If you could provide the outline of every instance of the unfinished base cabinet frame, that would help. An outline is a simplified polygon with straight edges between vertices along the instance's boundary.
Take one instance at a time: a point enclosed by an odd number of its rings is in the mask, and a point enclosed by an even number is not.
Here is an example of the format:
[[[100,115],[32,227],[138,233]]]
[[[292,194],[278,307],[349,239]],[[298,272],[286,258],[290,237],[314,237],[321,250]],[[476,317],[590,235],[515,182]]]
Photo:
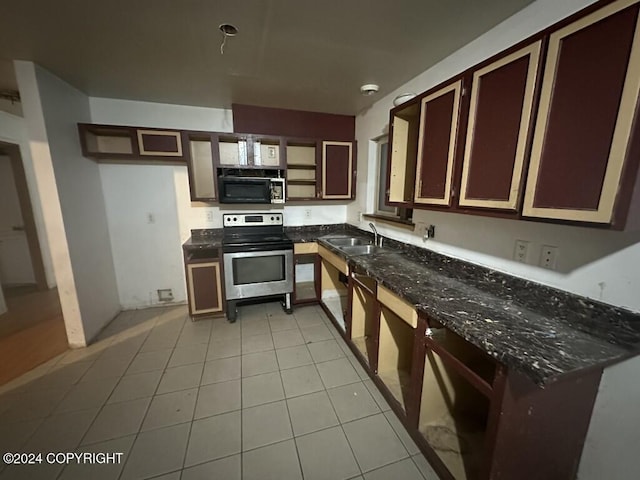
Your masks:
[[[293,304],[297,305],[308,304],[317,304],[321,296],[321,260],[318,254],[318,245],[313,241],[308,243],[298,243],[294,244],[294,281]],[[297,270],[299,265],[313,265],[313,282],[299,282],[297,276]],[[313,296],[308,296],[303,293],[311,289],[313,290]],[[312,285],[303,285],[303,283],[312,283]]]
[[[348,286],[349,268],[345,259],[327,249],[327,248],[319,244],[318,251],[320,258],[320,304],[324,311],[335,326],[345,339],[349,339],[351,334],[350,313],[350,290]]]
[[[377,285],[375,280],[370,277],[358,273],[352,269],[349,279],[350,329],[350,339],[355,349],[356,356],[360,357],[360,361],[365,363],[372,372],[378,372],[378,360],[380,325],[380,305],[377,299]]]
[[[439,324],[421,316],[418,322],[418,331],[429,325],[433,326],[416,346],[412,382],[414,386],[414,401],[403,420],[410,434],[440,478],[449,480],[548,479],[575,479],[602,372],[600,368],[559,380],[541,387],[523,374],[509,369]]]

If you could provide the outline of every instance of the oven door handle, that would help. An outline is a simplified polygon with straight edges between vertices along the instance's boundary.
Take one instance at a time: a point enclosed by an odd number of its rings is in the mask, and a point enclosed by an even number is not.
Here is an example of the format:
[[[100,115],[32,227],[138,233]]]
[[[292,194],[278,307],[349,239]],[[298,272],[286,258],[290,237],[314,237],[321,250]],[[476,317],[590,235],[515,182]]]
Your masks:
[[[243,258],[256,257],[273,256],[293,254],[293,248],[289,249],[280,250],[260,251],[239,252],[229,253],[223,253],[223,257],[232,258]]]

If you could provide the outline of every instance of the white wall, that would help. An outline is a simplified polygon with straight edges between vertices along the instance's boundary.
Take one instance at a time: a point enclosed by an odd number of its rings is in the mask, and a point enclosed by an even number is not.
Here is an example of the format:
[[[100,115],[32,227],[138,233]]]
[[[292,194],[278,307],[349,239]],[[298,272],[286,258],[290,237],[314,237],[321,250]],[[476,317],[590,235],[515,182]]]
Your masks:
[[[379,223],[379,231],[388,236],[515,275],[640,312],[640,242],[640,234],[603,231],[591,228],[575,227],[415,210],[413,219],[421,225],[436,224],[436,238],[425,243],[418,234]],[[387,132],[389,111],[394,97],[405,92],[420,93],[588,5],[593,0],[538,0],[507,20],[380,100],[356,118],[356,137],[359,144],[358,169],[359,173],[358,198],[348,209],[348,220],[365,229],[368,222],[359,222],[359,213],[374,210],[375,188],[366,189],[366,185],[375,185],[375,138]],[[640,441],[637,407],[640,402],[640,357],[605,370],[585,445],[578,476],[581,480],[624,479],[638,476],[640,471],[636,447]],[[536,266],[542,244],[559,246],[558,271],[547,271]],[[516,238],[531,241],[528,265],[511,261]]]
[[[104,200],[98,164],[81,155],[76,123],[90,121],[89,99],[86,95],[40,67],[36,66],[35,71],[47,135],[61,207],[80,311],[85,342],[90,341],[120,310]]]
[[[191,228],[222,228],[222,213],[237,211],[276,210],[283,211],[282,207],[258,206],[227,207],[190,201],[187,170],[185,166],[147,166],[100,164],[100,170],[105,199],[120,301],[123,308],[137,308],[158,304],[156,289],[172,288],[175,302],[186,302],[186,292],[181,245],[190,235]],[[100,98],[90,98],[91,118],[92,123],[229,132],[233,130],[232,114],[230,110]],[[283,207],[286,225],[341,223],[346,221],[347,205],[318,204]],[[153,216],[153,223],[149,223],[149,214]],[[310,219],[305,215],[310,209]]]
[[[47,243],[44,248],[50,253],[68,340],[70,346],[82,346],[86,344],[72,267],[59,198],[42,108],[40,94],[36,78],[35,65],[31,62],[15,61],[14,65],[20,90],[24,115],[24,135],[29,149],[21,149],[26,170],[34,176],[37,189],[30,189],[30,193],[37,192],[39,196],[38,202],[32,200],[34,211],[40,210],[46,231]]]

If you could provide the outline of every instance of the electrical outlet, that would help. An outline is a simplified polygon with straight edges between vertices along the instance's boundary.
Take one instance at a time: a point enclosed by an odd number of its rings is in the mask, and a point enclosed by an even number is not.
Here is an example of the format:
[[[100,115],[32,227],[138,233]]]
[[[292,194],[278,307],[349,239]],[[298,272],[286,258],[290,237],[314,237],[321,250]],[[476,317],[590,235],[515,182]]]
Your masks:
[[[527,263],[528,254],[529,246],[530,242],[523,240],[516,240],[513,259],[517,261],[523,263]]]
[[[543,245],[541,251],[540,266],[547,269],[554,270],[556,269],[557,263],[558,247],[555,246]]]
[[[209,222],[213,222],[213,212],[209,210],[207,211],[206,212],[206,221]]]
[[[305,208],[304,213],[304,218],[308,220],[310,220],[312,217],[312,209],[310,208]]]
[[[416,225],[414,232],[425,242],[428,238],[427,234],[428,226],[426,223],[421,222],[417,222]]]
[[[362,222],[363,220],[363,213],[361,211],[357,212],[358,214],[357,219],[358,217],[358,222]]]
[[[154,224],[155,222],[155,216],[153,213],[149,212],[147,215],[147,223],[150,224]]]

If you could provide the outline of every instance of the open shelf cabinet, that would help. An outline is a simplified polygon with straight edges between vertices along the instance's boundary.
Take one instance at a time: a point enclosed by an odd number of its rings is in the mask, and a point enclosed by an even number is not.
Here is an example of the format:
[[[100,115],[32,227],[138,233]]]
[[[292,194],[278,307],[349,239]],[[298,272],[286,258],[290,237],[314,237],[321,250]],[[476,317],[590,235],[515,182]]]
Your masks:
[[[317,196],[318,185],[317,184],[317,145],[316,141],[310,140],[307,141],[303,140],[297,141],[293,140],[289,140],[286,144],[287,188],[287,193],[288,199],[292,200],[315,199]]]
[[[377,371],[378,355],[378,340],[379,332],[380,312],[376,298],[376,281],[372,278],[357,274],[353,271],[351,275],[352,289],[351,312],[351,340],[362,356],[367,364],[373,371]]]
[[[487,433],[493,395],[493,383],[496,373],[496,363],[484,354],[454,333],[444,328],[432,328],[425,340],[424,368],[419,413],[418,431],[455,479],[466,480],[480,479],[486,470],[488,440]]]

